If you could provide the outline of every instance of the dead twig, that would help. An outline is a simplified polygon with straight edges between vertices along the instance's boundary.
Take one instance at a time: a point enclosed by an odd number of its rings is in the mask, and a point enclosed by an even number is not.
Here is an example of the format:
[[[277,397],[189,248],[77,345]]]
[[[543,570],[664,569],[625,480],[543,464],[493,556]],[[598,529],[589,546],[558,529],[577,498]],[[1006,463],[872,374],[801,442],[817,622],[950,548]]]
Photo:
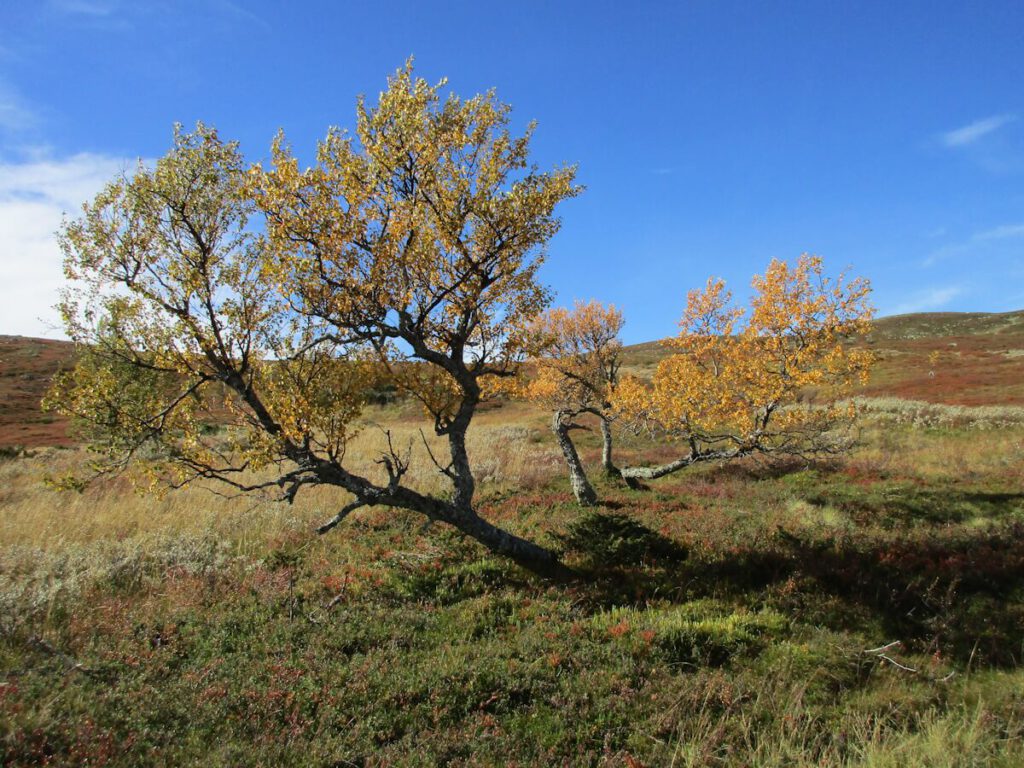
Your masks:
[[[862,653],[869,654],[873,654],[877,655],[898,646],[902,645],[902,641],[897,640],[875,648],[862,651]]]
[[[346,599],[347,595],[344,590],[336,595],[329,601],[322,606],[317,610],[308,614],[307,617],[310,622],[318,626],[323,623],[322,619],[335,607],[340,603]]]
[[[897,668],[903,671],[920,676],[932,682],[940,683],[949,682],[957,673],[953,670],[941,678],[932,676],[919,669],[904,664],[888,655],[886,651],[902,646],[902,641],[897,640],[872,649],[865,649],[862,653],[874,656],[880,660],[884,661]]]

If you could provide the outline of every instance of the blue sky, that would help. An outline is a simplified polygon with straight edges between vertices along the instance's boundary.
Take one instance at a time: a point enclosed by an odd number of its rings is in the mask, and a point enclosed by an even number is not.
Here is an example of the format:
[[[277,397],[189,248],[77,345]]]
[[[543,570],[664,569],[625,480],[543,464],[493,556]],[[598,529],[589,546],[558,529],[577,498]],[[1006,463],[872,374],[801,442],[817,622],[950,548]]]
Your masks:
[[[624,310],[628,343],[672,334],[688,289],[721,275],[740,296],[769,260],[818,252],[835,271],[847,267],[870,278],[882,314],[932,310],[1003,311],[1024,308],[1024,8],[1018,2],[688,2],[631,4],[607,2],[248,2],[244,0],[9,0],[0,5],[0,332],[60,337],[51,307],[62,279],[53,230],[118,169],[168,150],[172,123],[204,120],[241,142],[248,159],[265,159],[273,133],[282,127],[300,156],[309,158],[328,125],[353,126],[356,95],[375,96],[409,55],[415,55],[417,73],[433,81],[446,75],[453,90],[467,96],[494,86],[519,125],[536,118],[535,156],[540,166],[577,162],[586,193],[561,208],[564,224],[542,275],[563,303],[596,297]]]

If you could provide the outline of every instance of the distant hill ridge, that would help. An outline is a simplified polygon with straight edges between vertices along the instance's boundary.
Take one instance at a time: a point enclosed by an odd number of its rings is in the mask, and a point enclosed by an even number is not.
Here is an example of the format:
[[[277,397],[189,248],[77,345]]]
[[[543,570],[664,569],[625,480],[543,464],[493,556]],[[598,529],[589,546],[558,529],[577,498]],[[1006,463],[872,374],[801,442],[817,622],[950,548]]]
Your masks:
[[[1019,333],[1024,332],[1024,310],[1003,313],[957,312],[938,312],[905,314],[883,317],[875,320],[873,333],[879,337],[908,339],[929,337]]]
[[[968,313],[940,312],[897,315],[877,319],[868,342],[879,351],[881,361],[863,394],[870,396],[892,396],[932,402],[966,405],[1024,405],[1024,310],[1001,313]],[[71,445],[66,420],[41,411],[40,402],[57,370],[73,365],[75,351],[72,342],[0,335],[0,446]],[[668,350],[657,340],[624,347],[624,370],[648,374]]]
[[[71,443],[67,433],[67,421],[55,415],[42,412],[40,402],[56,371],[73,365],[75,350],[72,342],[15,336],[0,336],[0,447],[15,446],[66,445]]]
[[[878,318],[873,323],[872,334],[881,338],[904,339],[945,336],[992,334],[1024,331],[1024,309],[1000,313],[972,312],[935,312],[892,315]],[[659,347],[663,341],[655,340],[626,346],[625,350],[641,352]]]

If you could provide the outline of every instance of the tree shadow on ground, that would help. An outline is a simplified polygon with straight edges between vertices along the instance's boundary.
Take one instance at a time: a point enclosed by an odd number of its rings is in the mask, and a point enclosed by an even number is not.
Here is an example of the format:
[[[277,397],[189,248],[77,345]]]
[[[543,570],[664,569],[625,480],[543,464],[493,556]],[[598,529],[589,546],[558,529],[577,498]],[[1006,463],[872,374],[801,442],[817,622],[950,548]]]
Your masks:
[[[856,522],[880,525],[891,528],[919,522],[942,524],[949,523],[960,523],[974,519],[993,521],[1024,513],[1024,493],[961,489],[954,486],[925,488],[909,483],[880,483],[867,489],[838,485],[822,488],[804,496],[805,501],[817,507],[831,507],[847,512]]]
[[[1018,599],[1024,587],[1024,524],[1016,521],[983,530],[930,530],[883,542],[875,541],[839,546],[830,542],[808,542],[790,536],[784,547],[792,566],[792,574],[809,580],[809,584],[829,596],[867,608],[893,638],[912,641],[923,651],[938,652],[965,662],[972,661],[1001,666],[1014,666],[1022,660],[1024,629],[1024,607]]]
[[[770,543],[687,560],[676,557],[652,558],[637,566],[635,557],[623,558],[615,566],[598,545],[593,547],[588,592],[596,607],[630,604],[642,605],[654,599],[681,603],[702,598],[733,600],[740,604],[770,606],[804,623],[840,631],[882,631],[887,640],[900,640],[917,653],[938,653],[961,664],[1012,667],[1024,660],[1024,607],[1019,598],[1024,592],[1024,523],[1017,521],[983,529],[923,530],[899,538],[809,539],[780,530]],[[604,529],[596,523],[589,528],[594,542]],[[577,536],[577,547],[585,543]]]
[[[761,457],[753,456],[744,461],[719,463],[706,471],[704,477],[711,481],[733,479],[758,481],[775,479],[810,471],[819,472],[824,474],[837,472],[843,464],[840,459],[829,457],[813,457],[773,456]]]
[[[612,512],[590,511],[571,522],[564,533],[554,534],[564,553],[576,556],[587,570],[600,573],[624,567],[631,567],[660,562],[675,563],[685,561],[689,552],[684,545],[649,528],[628,515]]]

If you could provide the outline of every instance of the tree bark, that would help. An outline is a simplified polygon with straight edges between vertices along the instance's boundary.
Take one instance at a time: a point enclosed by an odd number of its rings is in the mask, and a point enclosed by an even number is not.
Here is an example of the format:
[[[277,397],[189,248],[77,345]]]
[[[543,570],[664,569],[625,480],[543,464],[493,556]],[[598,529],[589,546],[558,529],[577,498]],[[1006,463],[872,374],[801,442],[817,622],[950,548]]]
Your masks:
[[[625,467],[620,470],[621,476],[627,480],[656,479],[672,473],[691,465],[700,459],[690,455],[664,464],[653,467]]]
[[[450,476],[453,485],[452,494],[452,504],[457,508],[471,510],[476,486],[469,459],[466,443],[466,434],[468,427],[468,418],[465,425],[453,425],[448,435],[449,449],[451,461]]]
[[[471,473],[452,479],[455,486],[452,501],[422,494],[415,490],[398,484],[383,486],[376,485],[333,462],[311,458],[316,472],[324,483],[343,488],[355,496],[355,500],[346,505],[334,518],[319,527],[318,532],[325,533],[340,523],[350,513],[359,507],[378,505],[404,509],[422,514],[429,519],[450,525],[484,545],[493,553],[507,557],[526,569],[542,577],[564,580],[572,577],[572,571],[560,562],[555,552],[494,525],[481,517],[472,506],[473,479]],[[453,449],[453,461],[464,448],[464,440],[456,439]],[[462,502],[456,505],[454,499],[460,495],[460,486]]]
[[[466,433],[478,398],[474,391],[472,404],[468,408],[465,402],[448,435],[452,467],[453,493],[452,502],[444,520],[483,545],[496,554],[508,557],[521,566],[539,575],[549,578],[566,579],[573,573],[559,562],[557,554],[533,542],[515,535],[491,523],[479,516],[473,506],[475,482],[466,447]]]
[[[557,554],[533,542],[515,535],[494,525],[481,517],[475,511],[461,511],[446,521],[462,532],[484,545],[493,553],[507,557],[526,569],[545,578],[564,580],[571,578],[573,571],[559,561]]]
[[[613,438],[611,428],[611,423],[606,417],[599,416],[602,435],[602,465],[606,475],[613,477],[617,477],[621,475],[620,471],[615,465],[612,458],[613,444]]]
[[[597,503],[597,495],[587,477],[578,453],[569,433],[570,425],[566,420],[567,414],[563,411],[556,411],[553,418],[552,427],[563,453],[569,471],[571,487],[578,503],[582,506],[592,506]]]
[[[692,452],[686,456],[664,464],[652,467],[624,467],[618,471],[631,487],[639,487],[639,480],[645,480],[656,479],[678,471],[693,464],[707,461],[732,459],[747,455],[752,452],[752,448],[739,448],[729,451],[720,451]]]

